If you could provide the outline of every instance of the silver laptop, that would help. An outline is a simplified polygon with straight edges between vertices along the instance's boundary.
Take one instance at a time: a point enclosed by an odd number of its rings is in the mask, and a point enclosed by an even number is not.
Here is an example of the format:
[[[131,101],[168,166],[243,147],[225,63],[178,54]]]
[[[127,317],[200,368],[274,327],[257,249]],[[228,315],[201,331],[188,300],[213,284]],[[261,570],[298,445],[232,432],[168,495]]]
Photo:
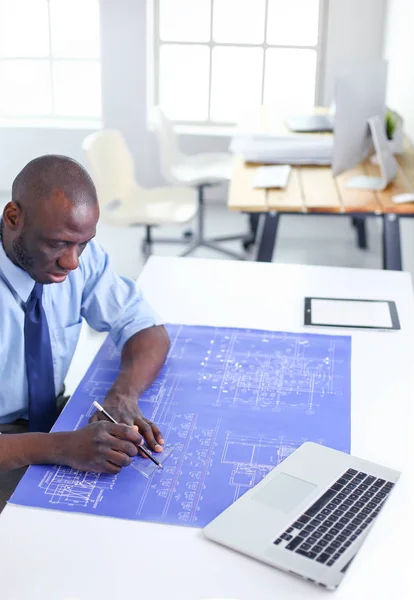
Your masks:
[[[256,486],[245,494],[203,529],[206,537],[245,554],[332,590],[339,585],[349,565],[359,549],[399,476],[399,472],[314,443],[306,442],[283,461]]]

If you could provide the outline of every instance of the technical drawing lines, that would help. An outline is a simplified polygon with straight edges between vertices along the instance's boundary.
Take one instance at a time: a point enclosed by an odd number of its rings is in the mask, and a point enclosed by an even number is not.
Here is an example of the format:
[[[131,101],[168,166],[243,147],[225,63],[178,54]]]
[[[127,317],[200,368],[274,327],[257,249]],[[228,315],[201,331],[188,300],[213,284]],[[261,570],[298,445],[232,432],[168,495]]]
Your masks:
[[[194,326],[167,325],[171,346],[166,362],[157,379],[138,400],[143,416],[156,423],[163,435],[167,447],[173,447],[173,451],[166,459],[163,470],[124,468],[116,476],[84,472],[61,466],[34,466],[29,468],[10,501],[20,504],[129,519],[202,527],[249,489],[257,484],[277,465],[305,441],[312,441],[345,451],[350,450],[350,399],[351,337],[264,331],[245,329]],[[120,356],[109,337],[97,355],[80,385],[56,423],[53,431],[67,431],[86,426],[93,412],[93,401],[103,402],[119,372]]]
[[[117,475],[107,475],[91,472],[84,472],[63,466],[58,466],[47,473],[38,486],[44,490],[45,496],[50,496],[49,501],[52,504],[65,504],[72,506],[87,508],[89,503],[94,504],[99,498],[105,490],[112,490],[116,481]]]

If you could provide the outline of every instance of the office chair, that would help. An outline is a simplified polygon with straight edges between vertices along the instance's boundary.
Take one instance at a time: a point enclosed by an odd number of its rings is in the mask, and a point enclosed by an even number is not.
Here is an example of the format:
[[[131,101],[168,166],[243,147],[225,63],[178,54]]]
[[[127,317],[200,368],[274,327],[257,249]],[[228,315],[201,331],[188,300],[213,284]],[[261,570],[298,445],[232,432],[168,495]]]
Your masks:
[[[166,186],[149,189],[142,188],[135,179],[133,158],[123,137],[118,130],[102,130],[86,137],[82,146],[86,154],[93,178],[96,184],[102,219],[109,224],[119,226],[125,225],[136,226],[145,226],[146,234],[142,247],[145,257],[150,254],[153,243],[186,244],[188,240],[176,238],[152,238],[152,227],[163,225],[182,225],[192,220],[197,215],[197,204],[195,191],[184,186]]]
[[[230,179],[231,173],[231,155],[227,153],[202,153],[195,155],[188,155],[181,152],[178,143],[172,124],[158,105],[152,109],[151,120],[155,130],[159,146],[161,170],[163,177],[171,183],[191,186],[197,189],[198,201],[197,230],[190,243],[189,248],[180,256],[187,256],[199,247],[205,247],[222,253],[240,260],[245,260],[245,256],[220,247],[216,242],[222,242],[238,240],[242,240],[246,250],[250,243],[250,237],[247,233],[237,235],[217,237],[210,239],[206,239],[204,226],[205,212],[205,201],[204,192],[207,187],[219,184]]]

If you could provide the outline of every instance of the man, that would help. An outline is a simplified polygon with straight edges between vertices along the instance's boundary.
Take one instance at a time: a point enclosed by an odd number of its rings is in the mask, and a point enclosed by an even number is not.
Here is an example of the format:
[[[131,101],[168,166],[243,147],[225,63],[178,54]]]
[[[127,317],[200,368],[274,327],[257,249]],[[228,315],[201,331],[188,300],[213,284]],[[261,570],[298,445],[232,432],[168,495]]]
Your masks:
[[[90,177],[80,164],[67,157],[50,155],[38,158],[27,164],[14,180],[11,200],[4,209],[1,224],[0,265],[0,434],[0,511],[9,497],[27,465],[46,463],[67,465],[77,469],[116,473],[129,464],[144,440],[155,453],[161,451],[164,440],[156,425],[144,418],[136,400],[154,380],[163,364],[169,348],[168,335],[133,283],[114,274],[105,252],[94,240],[99,214],[96,190]],[[56,400],[65,378],[79,337],[82,317],[97,331],[108,331],[122,355],[120,372],[104,401],[104,407],[121,424],[115,425],[96,412],[87,427],[73,432],[48,433],[58,414]]]

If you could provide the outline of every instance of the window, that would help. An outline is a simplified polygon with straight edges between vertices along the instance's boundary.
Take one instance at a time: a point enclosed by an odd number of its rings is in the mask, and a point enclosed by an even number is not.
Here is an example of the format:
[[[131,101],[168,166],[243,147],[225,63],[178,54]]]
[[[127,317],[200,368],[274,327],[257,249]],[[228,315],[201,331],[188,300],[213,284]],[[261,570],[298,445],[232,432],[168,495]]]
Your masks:
[[[153,80],[150,84],[153,91],[152,102],[161,105],[169,118],[178,123],[215,125],[235,123],[244,108],[263,103],[272,105],[286,113],[310,108],[318,101],[319,69],[321,54],[322,0],[153,0],[153,64],[150,69]]]
[[[99,121],[101,114],[100,52],[99,29],[99,0],[0,0],[0,119],[44,122]]]

